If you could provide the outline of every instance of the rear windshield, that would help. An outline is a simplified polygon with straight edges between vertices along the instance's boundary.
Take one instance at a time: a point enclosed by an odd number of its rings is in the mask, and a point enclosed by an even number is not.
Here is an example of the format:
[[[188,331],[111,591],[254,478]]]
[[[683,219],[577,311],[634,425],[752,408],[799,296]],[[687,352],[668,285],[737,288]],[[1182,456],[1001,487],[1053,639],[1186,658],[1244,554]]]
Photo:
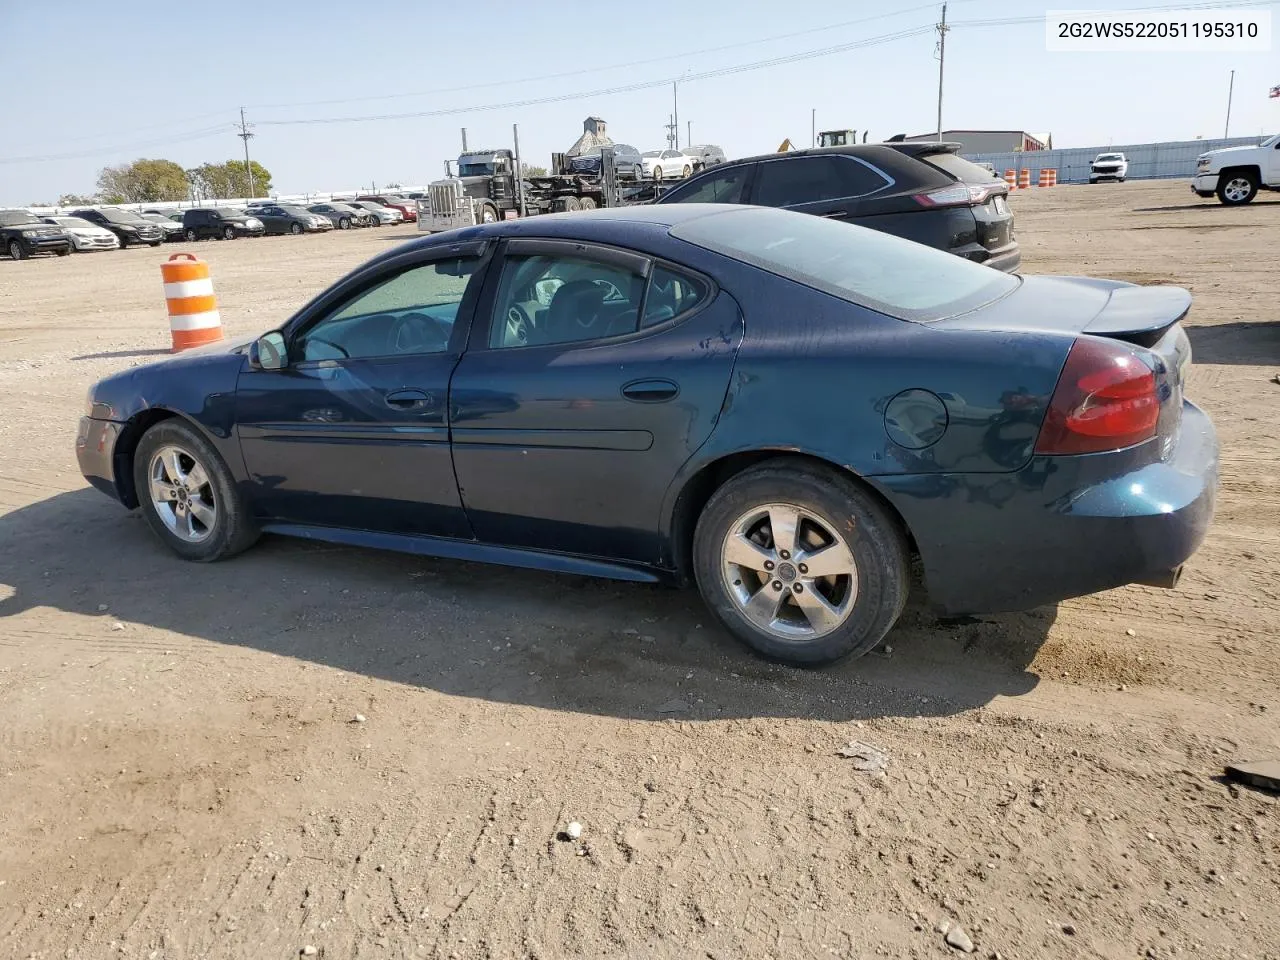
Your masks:
[[[848,301],[903,320],[927,322],[961,314],[995,301],[1016,289],[1020,282],[1016,277],[938,250],[877,231],[806,214],[770,208],[749,207],[726,210],[716,206],[717,213],[681,223],[671,229],[670,235]]]
[[[985,182],[993,179],[993,174],[979,165],[953,153],[938,153],[922,155],[919,159],[940,170],[959,181],[964,183]]]

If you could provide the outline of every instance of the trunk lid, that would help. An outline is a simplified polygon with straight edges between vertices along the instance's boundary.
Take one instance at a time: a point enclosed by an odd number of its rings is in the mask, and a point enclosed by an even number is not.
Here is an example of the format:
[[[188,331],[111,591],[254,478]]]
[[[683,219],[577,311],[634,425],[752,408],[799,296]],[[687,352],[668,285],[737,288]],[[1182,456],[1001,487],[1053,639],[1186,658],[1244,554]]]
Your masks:
[[[969,204],[976,222],[977,240],[984,248],[994,254],[1001,253],[1015,245],[1013,214],[1007,203],[1009,189],[1005,182],[980,166],[958,155],[955,144],[935,144],[938,149],[922,151],[916,154],[917,159],[927,164],[958,183],[983,189],[983,199]]]

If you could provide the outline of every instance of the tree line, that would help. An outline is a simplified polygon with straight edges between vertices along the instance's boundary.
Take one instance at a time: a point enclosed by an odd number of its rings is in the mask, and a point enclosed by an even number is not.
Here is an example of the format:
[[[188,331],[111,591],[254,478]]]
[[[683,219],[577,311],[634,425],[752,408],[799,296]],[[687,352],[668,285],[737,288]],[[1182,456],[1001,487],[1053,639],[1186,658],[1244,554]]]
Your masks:
[[[99,203],[141,203],[167,201],[221,199],[268,196],[271,188],[271,173],[255,160],[246,168],[244,161],[230,160],[223,163],[205,163],[187,170],[171,160],[143,158],[134,162],[100,169],[96,182],[98,193],[94,198],[65,193],[59,200],[60,206]]]

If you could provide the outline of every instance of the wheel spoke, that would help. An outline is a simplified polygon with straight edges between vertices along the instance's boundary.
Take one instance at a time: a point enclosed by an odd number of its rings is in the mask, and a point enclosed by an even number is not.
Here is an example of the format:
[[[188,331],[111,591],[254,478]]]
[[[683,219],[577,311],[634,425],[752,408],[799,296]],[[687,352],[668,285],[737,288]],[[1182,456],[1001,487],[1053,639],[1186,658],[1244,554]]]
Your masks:
[[[796,555],[797,563],[804,564],[807,569],[805,576],[812,578],[831,576],[850,575],[855,572],[856,566],[852,553],[841,541],[836,542],[812,552],[801,552]]]
[[[760,590],[755,593],[743,608],[749,617],[765,629],[769,628],[777,618],[779,610],[786,596],[784,592],[773,588],[771,582],[766,580]]]
[[[835,628],[842,620],[841,613],[815,590],[811,583],[805,583],[803,592],[791,594],[793,599],[816,632],[823,633]]]
[[[790,554],[795,554],[797,533],[799,522],[799,515],[797,510],[791,507],[783,505],[774,505],[769,508],[769,521],[775,550],[781,557],[783,550]]]
[[[773,552],[761,547],[740,533],[735,533],[726,540],[724,548],[724,558],[726,562],[757,571],[764,571],[766,562],[776,562],[776,556]]]
[[[193,494],[210,482],[205,471],[200,463],[196,461],[186,476],[186,481],[188,488]]]
[[[207,504],[202,499],[192,499],[189,503],[189,513],[207,529],[212,529],[215,519],[216,513],[213,507]]]
[[[172,448],[165,452],[163,460],[166,472],[171,482],[177,484],[182,482],[185,478],[185,473],[181,467],[179,451]]]

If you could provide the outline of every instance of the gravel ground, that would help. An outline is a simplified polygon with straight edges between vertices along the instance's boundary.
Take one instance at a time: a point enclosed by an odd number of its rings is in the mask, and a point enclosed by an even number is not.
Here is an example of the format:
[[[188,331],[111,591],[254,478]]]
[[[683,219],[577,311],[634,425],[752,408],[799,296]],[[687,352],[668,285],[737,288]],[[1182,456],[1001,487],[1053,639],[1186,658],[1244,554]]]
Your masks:
[[[1194,201],[1183,181],[1034,189],[1013,198],[1028,273],[1082,273],[1187,286],[1194,292],[1192,396],[1214,416],[1224,448],[1219,517],[1176,591],[1131,587],[1023,614],[940,624],[917,601],[882,649],[862,660],[808,673],[755,661],[715,627],[693,593],[271,539],[232,563],[184,565],[158,546],[141,520],[83,484],[71,444],[89,383],[168,347],[156,249],[0,264],[0,517],[0,957],[635,958],[944,957],[969,944],[984,958],[1280,957],[1280,800],[1220,780],[1224,762],[1280,757],[1276,653],[1280,544],[1280,318],[1280,204],[1265,198],[1242,210]],[[197,245],[211,264],[229,336],[273,326],[337,276],[412,230],[379,230]],[[855,739],[887,753],[887,770],[870,774],[837,751]]]

